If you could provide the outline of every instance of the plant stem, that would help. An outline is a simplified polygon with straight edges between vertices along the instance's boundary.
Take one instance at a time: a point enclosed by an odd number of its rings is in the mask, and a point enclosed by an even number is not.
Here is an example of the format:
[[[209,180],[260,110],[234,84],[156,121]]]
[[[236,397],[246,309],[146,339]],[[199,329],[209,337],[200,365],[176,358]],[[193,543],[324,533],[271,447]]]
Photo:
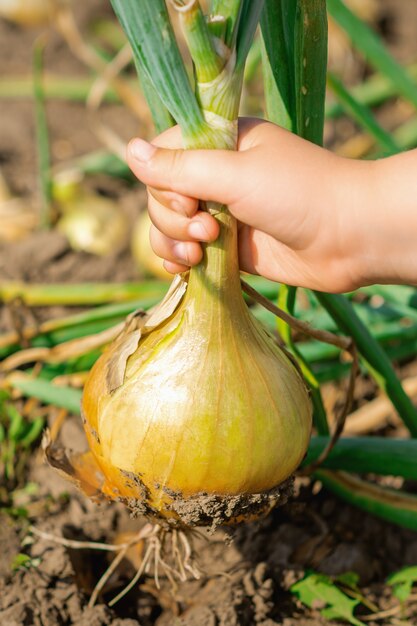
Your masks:
[[[228,48],[233,48],[235,42],[237,29],[237,24],[238,24],[242,6],[241,0],[211,0],[210,13],[212,17],[220,16],[224,18],[226,23],[226,28],[224,36],[224,42]]]
[[[60,99],[84,102],[86,99],[95,81],[95,78],[66,77],[66,78],[50,74],[43,74],[43,83],[44,97],[47,99]],[[34,89],[33,82],[33,76],[18,77],[12,76],[5,76],[0,79],[0,98],[8,99],[27,98],[32,97]],[[118,102],[120,99],[114,90],[109,88],[103,98],[106,102]]]
[[[329,435],[330,431],[325,408],[320,389],[320,385],[310,366],[292,339],[291,328],[286,322],[277,318],[277,322],[278,330],[285,343],[296,359],[310,389],[313,406],[313,416],[314,424],[319,434],[324,435]],[[296,291],[293,287],[282,285],[279,293],[278,306],[291,315],[294,315],[294,311]]]
[[[199,83],[209,82],[216,78],[220,72],[224,63],[215,50],[213,41],[204,16],[201,9],[199,2],[188,3],[185,7],[179,6],[175,0],[171,0],[179,13],[180,19],[187,43],[195,68],[197,80]]]
[[[123,302],[136,299],[140,296],[161,298],[167,290],[167,284],[157,281],[144,281],[140,283],[124,283],[119,284],[111,283],[85,283],[77,285],[62,284],[42,285],[0,281],[0,301],[9,302],[15,299],[20,299],[26,306],[45,306],[56,305],[77,306],[94,305],[112,302]]]
[[[339,440],[323,464],[323,468],[348,471],[360,474],[366,474],[370,473],[384,475],[400,476],[406,479],[417,480],[417,441],[412,440],[394,439],[379,437],[346,437]],[[312,437],[307,456],[303,462],[304,467],[316,460],[329,442],[329,437]]]
[[[45,44],[43,36],[35,42],[33,54],[33,81],[37,145],[38,171],[38,175],[41,199],[41,205],[40,224],[42,228],[46,229],[51,226],[51,217],[52,187],[50,173],[50,157],[48,125],[46,116],[45,101],[42,78],[43,70],[43,55]]]
[[[262,43],[262,64],[264,84],[266,113],[268,119],[291,131],[295,129],[295,120],[292,114],[294,110],[293,97],[290,81],[288,52],[285,41],[283,5],[272,0],[265,0],[265,4],[261,19]]]
[[[417,497],[406,493],[372,484],[344,472],[333,472],[326,470],[319,470],[314,474],[324,486],[349,503],[381,518],[409,529],[417,530]]]
[[[327,58],[327,46],[328,38],[326,0],[297,0],[297,7],[295,23],[294,49],[296,114],[297,124],[297,135],[322,146],[323,140]]]

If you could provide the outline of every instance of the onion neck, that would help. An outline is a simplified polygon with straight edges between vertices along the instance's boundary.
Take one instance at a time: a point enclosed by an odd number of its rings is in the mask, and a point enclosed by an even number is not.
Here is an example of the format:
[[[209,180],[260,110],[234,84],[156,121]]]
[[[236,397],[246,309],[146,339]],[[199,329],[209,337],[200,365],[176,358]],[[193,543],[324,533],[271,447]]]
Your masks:
[[[214,216],[219,223],[220,232],[216,242],[204,245],[204,253],[202,261],[190,270],[189,282],[187,293],[191,296],[197,296],[208,305],[207,296],[210,301],[219,300],[236,308],[239,302],[243,303],[241,292],[238,255],[237,224],[236,220],[229,212],[227,207],[213,202],[202,203],[202,208]],[[197,93],[204,116],[204,125],[198,134],[184,137],[186,148],[237,150],[237,120],[242,81],[242,74],[234,72],[234,59],[230,59],[218,77],[209,83],[197,84]],[[217,183],[213,180],[213,186]]]
[[[191,297],[197,297],[206,306],[215,301],[221,301],[228,306],[237,306],[237,302],[243,301],[241,294],[237,241],[237,224],[235,219],[229,212],[225,206],[221,206],[210,203],[207,209],[211,212],[216,211],[216,218],[220,226],[220,234],[216,241],[204,247],[204,253],[202,261],[190,270],[187,294]]]

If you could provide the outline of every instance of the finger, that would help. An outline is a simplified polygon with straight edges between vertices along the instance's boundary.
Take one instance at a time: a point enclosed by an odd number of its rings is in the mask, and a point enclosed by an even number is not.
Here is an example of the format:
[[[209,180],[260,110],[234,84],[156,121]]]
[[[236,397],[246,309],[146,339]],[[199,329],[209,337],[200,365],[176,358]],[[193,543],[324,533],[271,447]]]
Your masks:
[[[156,254],[165,260],[171,262],[187,267],[195,265],[201,261],[203,254],[202,248],[198,243],[192,242],[184,242],[169,238],[158,230],[155,226],[152,226],[150,230],[150,240],[152,248]]]
[[[188,270],[188,266],[186,266],[168,261],[164,261],[163,264],[164,268],[170,273],[174,274],[181,273]]]
[[[199,201],[196,199],[181,195],[175,192],[167,191],[163,191],[150,187],[149,186],[148,192],[159,204],[188,217],[192,217],[198,209]]]
[[[159,231],[169,238],[184,241],[194,240],[207,242],[213,241],[218,237],[219,231],[219,225],[215,218],[206,212],[198,211],[195,216],[191,219],[164,206],[158,203],[154,198],[149,197],[148,210],[152,222]]]
[[[128,149],[128,163],[134,174],[147,185],[160,190],[166,190],[186,196],[203,200],[210,200],[226,204],[234,203],[237,197],[245,194],[245,187],[252,189],[250,161],[246,157],[246,152],[237,152],[225,150],[175,150],[159,148],[140,139],[135,139],[130,142]]]
[[[258,143],[258,130],[265,129],[268,133],[272,128],[278,128],[268,121],[252,117],[240,117],[238,121],[238,150],[246,150],[254,145],[254,143]],[[152,144],[159,147],[171,149],[179,149],[184,148],[184,142],[180,127],[176,125],[164,131],[152,140]]]

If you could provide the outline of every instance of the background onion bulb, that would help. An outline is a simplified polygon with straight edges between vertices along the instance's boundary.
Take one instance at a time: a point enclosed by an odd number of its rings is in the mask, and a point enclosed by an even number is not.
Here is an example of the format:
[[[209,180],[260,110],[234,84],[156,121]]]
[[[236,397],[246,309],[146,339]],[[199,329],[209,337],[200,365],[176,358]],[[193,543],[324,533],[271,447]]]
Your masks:
[[[66,236],[73,250],[80,250],[102,256],[118,252],[125,242],[127,230],[127,220],[115,201],[98,195],[85,193],[67,204],[60,204],[63,214],[57,225],[58,230]]]
[[[0,0],[0,16],[21,25],[30,27],[43,25],[48,23],[52,17],[56,0]]]
[[[112,369],[124,351],[132,347],[133,333],[128,333],[108,349],[92,369],[84,391],[82,408],[90,447],[115,497],[120,497],[141,513],[156,514],[174,522],[179,520],[188,524],[207,524],[239,521],[267,512],[276,503],[278,496],[274,489],[292,474],[305,454],[311,430],[311,407],[304,383],[288,358],[251,314],[242,297],[238,278],[220,289],[207,287],[203,272],[191,274],[186,294],[174,312],[148,332],[144,329],[138,345],[128,359],[121,386],[111,391],[109,385]],[[165,303],[156,315],[161,316]]]
[[[164,280],[172,280],[172,275],[165,270],[162,259],[155,254],[150,244],[149,233],[151,222],[148,212],[145,209],[139,216],[136,221],[133,229],[131,243],[132,254],[140,270]]]

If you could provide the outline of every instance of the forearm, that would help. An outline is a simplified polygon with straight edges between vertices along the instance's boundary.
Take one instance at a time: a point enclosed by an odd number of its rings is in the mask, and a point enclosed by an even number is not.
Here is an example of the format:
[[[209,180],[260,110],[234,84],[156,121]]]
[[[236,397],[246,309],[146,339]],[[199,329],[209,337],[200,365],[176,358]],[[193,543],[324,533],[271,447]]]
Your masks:
[[[389,284],[417,284],[417,150],[372,162],[346,162],[340,167],[346,182],[341,185],[345,198],[338,201],[345,204],[345,212],[349,244],[352,248],[352,253],[355,258],[360,284],[384,283]]]

